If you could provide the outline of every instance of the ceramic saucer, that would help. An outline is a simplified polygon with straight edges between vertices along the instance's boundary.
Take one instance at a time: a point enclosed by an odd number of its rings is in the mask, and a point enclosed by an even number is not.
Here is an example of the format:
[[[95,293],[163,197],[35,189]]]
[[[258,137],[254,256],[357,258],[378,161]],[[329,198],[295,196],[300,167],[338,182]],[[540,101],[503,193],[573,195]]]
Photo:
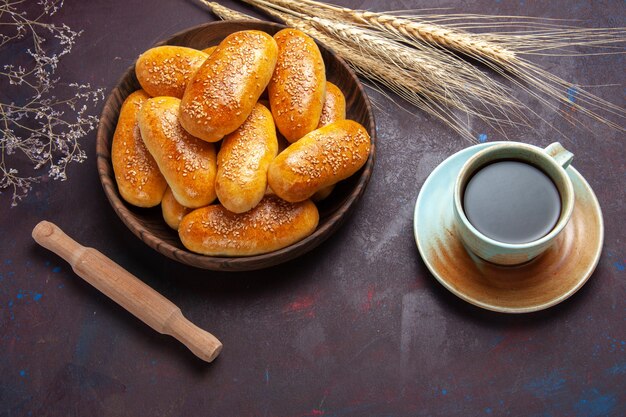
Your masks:
[[[453,212],[453,190],[456,177],[464,163],[477,152],[498,142],[471,146],[451,156],[439,165],[429,176],[422,187],[416,202],[414,217],[414,233],[419,251],[427,267],[437,280],[450,291],[464,300],[477,306],[490,310],[508,313],[522,313],[542,310],[564,301],[582,287],[594,270],[599,260],[603,243],[604,230],[601,210],[596,197],[586,180],[571,166],[566,170],[574,186],[576,198],[574,210],[571,219],[552,247],[535,259],[523,265],[511,267],[499,266],[483,261],[467,251],[456,235]]]

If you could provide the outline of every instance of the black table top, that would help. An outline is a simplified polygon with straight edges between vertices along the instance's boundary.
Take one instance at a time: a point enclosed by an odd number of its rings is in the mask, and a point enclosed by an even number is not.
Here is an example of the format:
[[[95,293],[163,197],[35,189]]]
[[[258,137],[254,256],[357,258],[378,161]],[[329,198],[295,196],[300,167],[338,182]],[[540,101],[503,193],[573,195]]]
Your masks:
[[[513,415],[536,416],[626,416],[626,248],[624,244],[626,152],[623,133],[591,120],[580,118],[589,129],[575,128],[530,98],[526,102],[569,137],[563,140],[546,126],[511,132],[511,139],[542,146],[560,139],[576,156],[573,164],[594,189],[603,211],[605,226],[604,250],[596,270],[584,287],[564,303],[535,314],[509,315],[485,311],[466,303],[443,288],[427,270],[416,248],[412,226],[415,199],[428,174],[445,158],[470,144],[448,127],[418,110],[403,111],[383,94],[368,87],[375,109],[378,135],[377,158],[372,180],[352,216],[326,243],[299,259],[265,270],[242,273],[219,273],[186,267],[154,252],[128,231],[115,214],[102,191],[96,169],[95,130],[82,141],[88,161],[70,165],[67,181],[42,181],[16,208],[10,208],[10,193],[0,194],[0,416],[115,416],[119,415],[180,416],[427,416]],[[71,54],[63,59],[56,75],[111,90],[127,67],[149,46],[187,27],[216,19],[191,1],[94,0],[87,2],[69,0],[51,20],[84,31]],[[159,335],[76,276],[62,259],[35,244],[29,235],[34,225],[43,218],[54,222],[81,243],[98,249],[181,307],[186,316],[221,339],[225,349],[213,364],[203,363],[171,337]],[[592,27],[624,27],[625,9],[622,1],[559,0],[546,2],[442,1],[434,5],[458,12],[577,19],[576,24]],[[624,104],[624,55],[535,58],[544,68],[579,85],[611,85],[590,90],[623,108]],[[384,10],[433,7],[430,3],[413,1],[341,1],[346,6]],[[490,141],[504,139],[499,133],[486,129],[480,139]]]

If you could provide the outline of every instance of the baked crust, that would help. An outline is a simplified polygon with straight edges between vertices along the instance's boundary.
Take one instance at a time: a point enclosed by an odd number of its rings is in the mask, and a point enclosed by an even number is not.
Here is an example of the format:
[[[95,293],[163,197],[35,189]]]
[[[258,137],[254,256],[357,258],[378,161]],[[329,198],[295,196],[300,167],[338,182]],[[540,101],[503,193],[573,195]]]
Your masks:
[[[287,201],[294,202],[306,200],[319,190],[351,176],[363,166],[367,160],[370,150],[371,144],[369,135],[363,126],[352,120],[340,120],[313,131],[294,143],[276,157],[272,162],[268,171],[268,181],[269,185],[276,195]]]
[[[160,203],[166,188],[167,184],[154,159],[148,151],[141,136],[140,130],[138,125],[137,116],[141,108],[150,97],[144,90],[138,90],[129,95],[122,105],[115,132],[113,136],[111,154],[112,165],[120,194],[124,200],[133,205],[140,207],[154,207]]]
[[[138,80],[143,89],[152,97],[167,96],[182,98],[185,89],[192,77],[209,56],[206,52],[186,47],[165,45],[149,49],[139,56],[136,62],[135,71]]]
[[[185,215],[193,210],[186,207],[177,202],[171,190],[168,186],[161,202],[161,206],[163,217],[168,226],[174,230],[178,230],[180,222]]]
[[[213,256],[245,256],[261,254],[281,249],[303,239],[315,230],[319,221],[319,214],[315,205],[309,200],[298,203],[289,203],[275,196],[271,195],[264,197],[257,206],[248,212],[238,214],[230,212],[221,205],[213,205],[194,210],[183,218],[179,227],[179,235],[182,242],[187,249],[197,253]]]
[[[322,113],[326,84],[325,65],[318,47],[313,39],[299,30],[287,28],[280,31],[274,35],[278,48],[278,58],[273,76],[268,86],[268,91],[271,110],[277,127],[283,136],[291,143],[296,141],[317,127]]]
[[[272,160],[276,157],[278,148],[275,125],[270,112],[265,106],[257,103],[250,115],[238,129],[224,138],[218,156],[218,166],[215,186],[217,195],[220,202],[224,207],[233,212],[240,213],[250,210],[260,202],[264,195],[267,187],[267,171]]]
[[[261,31],[249,30],[234,33],[225,38],[194,75],[183,95],[180,112],[180,124],[194,136],[209,142],[214,142],[238,128],[247,118],[269,82],[275,67],[277,55],[277,44],[271,36]]]
[[[214,201],[216,196],[214,185],[216,170],[216,154],[214,145],[201,140],[193,136],[183,129],[179,122],[180,99],[172,97],[158,97],[147,100],[139,114],[139,124],[142,136],[148,150],[154,158],[161,172],[169,185],[176,200],[185,207],[194,208],[205,206]]]

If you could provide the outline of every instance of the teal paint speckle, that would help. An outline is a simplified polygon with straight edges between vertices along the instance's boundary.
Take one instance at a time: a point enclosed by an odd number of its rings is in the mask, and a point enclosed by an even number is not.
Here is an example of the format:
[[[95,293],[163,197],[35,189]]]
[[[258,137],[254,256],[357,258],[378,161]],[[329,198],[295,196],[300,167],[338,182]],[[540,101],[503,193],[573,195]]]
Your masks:
[[[482,133],[478,135],[478,139],[480,143],[485,143],[487,141],[488,137],[488,135],[484,133]]]
[[[610,347],[609,352],[613,353],[616,352],[624,352],[625,350],[626,345],[626,341],[615,338],[608,336],[607,335],[608,342],[609,340],[609,345]]]
[[[14,303],[13,300],[10,300],[8,303],[9,316],[10,320],[14,320],[15,319],[14,310],[13,312],[13,307]]]
[[[61,267],[57,266],[53,268],[52,271],[53,273],[57,273],[61,272]]]
[[[27,374],[25,370],[24,371],[23,369],[19,371],[19,375],[22,377],[26,377]]]
[[[626,374],[626,362],[622,362],[624,363],[617,364],[612,367],[608,369],[608,373],[612,375]]]
[[[447,395],[447,391],[446,389],[442,389],[441,392],[442,395]]]
[[[559,370],[554,370],[546,375],[532,380],[524,386],[525,389],[533,393],[537,398],[550,398],[564,388],[566,381],[560,374]]]
[[[489,348],[492,349],[496,348],[501,342],[505,340],[505,336],[501,335],[496,335],[489,343]]]
[[[625,271],[626,269],[626,265],[622,262],[614,262],[614,265],[617,270],[621,272]]]
[[[10,265],[12,264],[12,260],[10,259],[5,259],[4,262],[5,265]]]
[[[586,391],[579,401],[575,403],[574,408],[577,416],[582,417],[603,417],[611,414],[617,402],[615,396],[611,394],[602,394],[596,389],[593,389]]]
[[[20,300],[24,299],[30,296],[34,301],[38,301],[42,298],[43,294],[34,291],[20,290],[16,296],[17,299]]]
[[[488,414],[492,414],[493,410],[489,407],[488,407],[484,409],[485,413]]]

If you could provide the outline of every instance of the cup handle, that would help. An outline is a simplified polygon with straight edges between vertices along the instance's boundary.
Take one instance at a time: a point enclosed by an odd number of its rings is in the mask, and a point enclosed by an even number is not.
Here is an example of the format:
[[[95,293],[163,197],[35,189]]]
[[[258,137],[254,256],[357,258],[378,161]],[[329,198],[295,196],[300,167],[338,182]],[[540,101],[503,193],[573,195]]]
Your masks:
[[[574,155],[570,152],[565,149],[559,142],[554,142],[545,148],[544,151],[554,159],[563,169],[567,169],[571,163],[573,159]]]

